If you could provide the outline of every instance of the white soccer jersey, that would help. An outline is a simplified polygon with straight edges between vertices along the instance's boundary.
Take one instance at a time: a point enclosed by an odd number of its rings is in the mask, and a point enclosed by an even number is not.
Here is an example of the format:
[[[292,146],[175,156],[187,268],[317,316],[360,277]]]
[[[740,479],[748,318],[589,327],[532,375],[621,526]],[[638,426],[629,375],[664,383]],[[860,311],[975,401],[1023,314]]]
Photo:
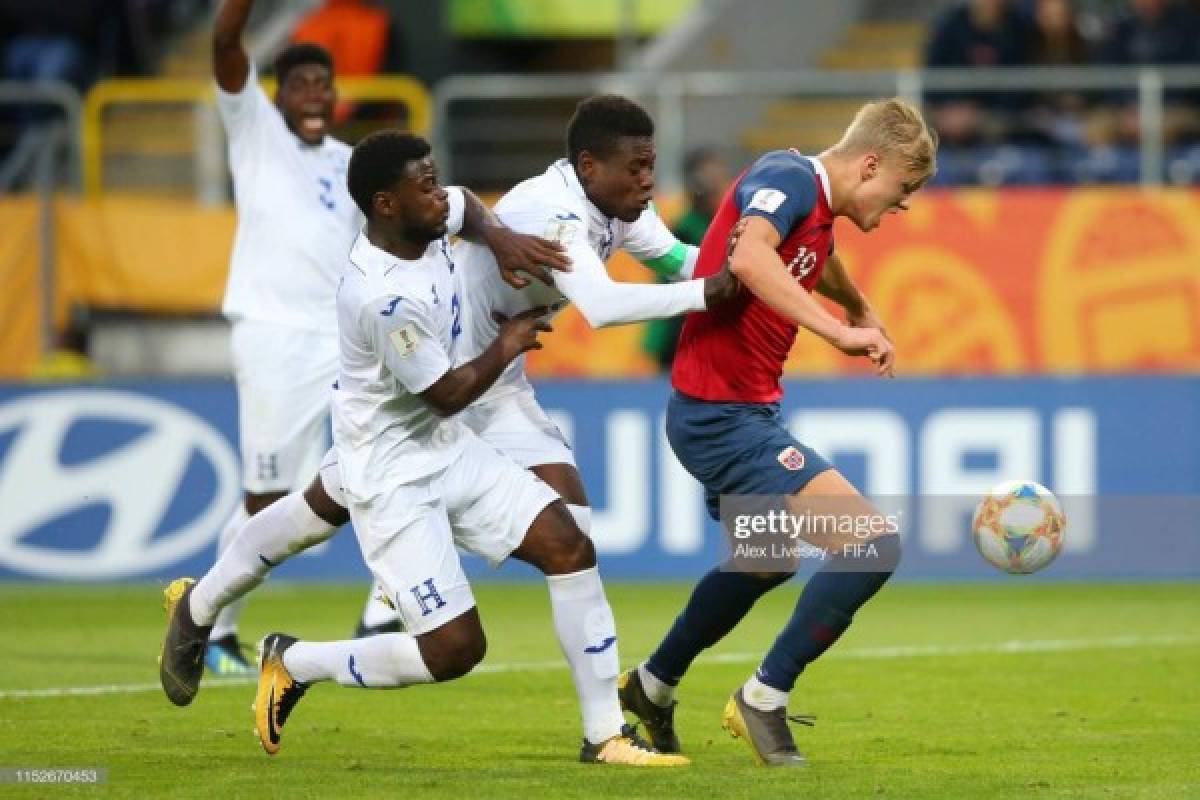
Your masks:
[[[347,190],[346,176],[351,147],[327,135],[319,146],[308,146],[290,131],[279,111],[262,90],[252,66],[242,91],[230,94],[217,88],[217,106],[227,134],[238,221],[222,312],[231,319],[251,319],[311,330],[336,332],[335,294],[339,276],[363,219]]]
[[[572,262],[572,272],[555,273],[555,287],[533,281],[523,290],[515,290],[503,281],[490,251],[481,245],[465,241],[455,245],[464,289],[463,337],[458,348],[459,364],[477,357],[495,339],[498,327],[491,315],[493,310],[511,316],[537,306],[547,306],[556,312],[572,301],[594,328],[667,317],[704,309],[703,280],[687,280],[676,284],[658,285],[613,282],[603,263],[619,248],[646,263],[671,256],[675,261],[675,278],[690,278],[696,260],[696,248],[682,245],[664,224],[652,205],[632,224],[608,217],[589,201],[570,162],[562,158],[544,173],[519,184],[503,196],[494,209],[501,222],[514,230],[555,240],[564,246]],[[490,400],[526,385],[523,355],[514,361],[483,398]]]
[[[340,366],[338,387],[333,393],[333,430],[346,492],[351,501],[366,502],[390,487],[436,473],[454,460],[462,448],[465,427],[459,419],[440,417],[418,396],[451,369],[459,326],[460,302],[447,237],[432,242],[420,259],[404,261],[374,246],[363,232],[354,243],[337,294]],[[462,230],[465,199],[460,188],[449,187],[448,235]]]

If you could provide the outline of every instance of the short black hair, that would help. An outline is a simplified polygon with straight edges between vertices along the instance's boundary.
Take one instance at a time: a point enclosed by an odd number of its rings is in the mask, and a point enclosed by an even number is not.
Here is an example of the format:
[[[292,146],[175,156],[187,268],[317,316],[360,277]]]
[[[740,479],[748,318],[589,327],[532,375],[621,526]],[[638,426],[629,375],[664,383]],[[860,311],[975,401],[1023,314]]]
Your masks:
[[[392,186],[400,179],[411,162],[425,158],[431,151],[431,146],[424,138],[395,128],[375,132],[365,137],[354,148],[348,165],[347,180],[349,193],[365,216],[371,217],[372,199],[375,194]]]
[[[608,156],[618,148],[620,139],[626,137],[654,137],[654,123],[648,113],[637,103],[621,95],[605,94],[586,98],[578,104],[567,128],[567,155],[573,166],[577,166],[581,155],[585,150],[599,157]]]
[[[278,84],[283,84],[286,80],[289,72],[296,67],[309,64],[315,64],[326,67],[330,72],[332,77],[334,70],[332,55],[323,46],[313,43],[298,43],[287,46],[279,55],[274,62],[274,72]]]

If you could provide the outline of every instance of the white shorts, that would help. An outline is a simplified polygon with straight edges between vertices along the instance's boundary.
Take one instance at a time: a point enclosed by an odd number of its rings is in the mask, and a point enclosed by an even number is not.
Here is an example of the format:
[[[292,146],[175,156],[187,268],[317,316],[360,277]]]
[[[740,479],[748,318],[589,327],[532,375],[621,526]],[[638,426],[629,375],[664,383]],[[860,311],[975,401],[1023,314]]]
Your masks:
[[[434,630],[471,609],[476,603],[463,571],[456,547],[485,558],[493,566],[499,565],[520,545],[533,521],[559,495],[529,471],[513,463],[470,432],[461,456],[439,473],[420,480],[395,486],[365,503],[352,503],[349,510],[365,561],[403,617],[407,630],[415,635]]]
[[[332,386],[337,377],[338,351],[336,334],[308,331],[255,320],[238,320],[233,323],[231,342],[233,366],[238,395],[240,448],[243,462],[243,488],[252,494],[296,489],[312,475],[328,445],[328,420]]]
[[[575,465],[574,455],[563,433],[540,406],[531,386],[506,394],[494,399],[485,399],[470,406],[462,412],[462,421],[485,441],[520,466],[527,468],[544,464],[562,463]]]
[[[532,389],[528,388],[482,403],[475,403],[462,412],[461,420],[481,439],[519,466],[527,468],[544,464],[562,463],[575,465],[573,452],[564,435],[538,403]],[[340,506],[346,507],[348,502],[344,494],[336,449],[331,447],[320,462],[319,473],[322,484],[329,497]]]

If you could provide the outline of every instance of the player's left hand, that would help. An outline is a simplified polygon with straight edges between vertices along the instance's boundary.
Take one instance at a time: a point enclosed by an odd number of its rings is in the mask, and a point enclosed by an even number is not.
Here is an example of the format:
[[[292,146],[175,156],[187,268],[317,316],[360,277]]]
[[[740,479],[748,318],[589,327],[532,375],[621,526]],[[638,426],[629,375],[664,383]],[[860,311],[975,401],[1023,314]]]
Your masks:
[[[888,342],[894,344],[881,320],[869,306],[865,306],[862,310],[847,314],[847,324],[853,327],[878,329]],[[894,378],[895,352],[893,349],[881,355],[868,352],[866,354],[876,366],[878,375],[882,377]]]
[[[554,281],[551,270],[571,271],[571,262],[560,243],[532,235],[518,233],[501,225],[492,229],[487,238],[487,244],[495,258],[503,280],[515,289],[523,289],[529,285],[530,276],[548,285],[553,285]]]

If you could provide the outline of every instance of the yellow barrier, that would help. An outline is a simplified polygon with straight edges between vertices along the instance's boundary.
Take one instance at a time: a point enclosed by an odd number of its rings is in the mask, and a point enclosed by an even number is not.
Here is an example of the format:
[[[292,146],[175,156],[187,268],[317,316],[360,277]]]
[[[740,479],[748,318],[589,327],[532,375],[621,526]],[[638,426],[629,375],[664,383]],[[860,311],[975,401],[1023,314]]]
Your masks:
[[[906,214],[890,218],[871,236],[839,222],[837,250],[882,317],[897,345],[900,372],[905,375],[1200,372],[1200,190],[1052,190],[930,191]],[[214,313],[220,307],[236,220],[232,206],[205,207],[190,198],[106,192],[102,197],[60,197],[55,204],[56,322],[63,323],[71,306],[163,313]],[[27,377],[41,349],[36,196],[0,197],[0,314],[6,333],[0,341],[0,377]],[[650,374],[654,365],[641,349],[641,332],[636,325],[593,331],[573,308],[558,318],[544,350],[530,352],[528,367],[533,376],[627,377]],[[810,335],[802,333],[787,365],[788,374],[838,374],[868,369],[866,360],[845,358]],[[615,280],[645,280],[648,272],[626,255],[617,253],[608,266]]]
[[[85,193],[95,196],[103,189],[103,114],[108,107],[117,103],[215,103],[214,82],[204,79],[114,79],[101,81],[88,92],[84,102],[82,127],[83,175]],[[427,137],[431,124],[431,101],[427,90],[416,78],[400,75],[368,77],[346,77],[337,79],[338,98],[356,101],[381,101],[402,102],[409,111],[412,131]],[[263,89],[271,96],[275,90],[275,80],[262,80]]]

